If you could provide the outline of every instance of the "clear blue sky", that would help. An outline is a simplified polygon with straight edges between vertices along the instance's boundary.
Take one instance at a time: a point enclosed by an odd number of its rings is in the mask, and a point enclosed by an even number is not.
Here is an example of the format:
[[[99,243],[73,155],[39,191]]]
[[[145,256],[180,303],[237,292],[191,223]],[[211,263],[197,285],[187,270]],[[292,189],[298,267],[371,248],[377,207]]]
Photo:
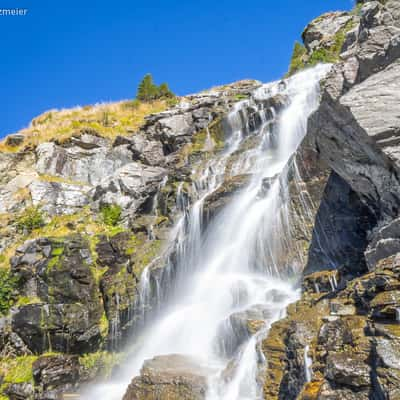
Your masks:
[[[157,82],[167,81],[176,93],[182,95],[217,85],[245,78],[252,78],[267,81],[281,77],[286,72],[294,41],[298,39],[303,28],[311,19],[327,11],[352,8],[352,0],[241,0],[146,0],[114,1],[94,0],[2,0],[0,8],[16,7],[29,9],[27,16],[0,16],[1,53],[0,74],[1,78],[0,137],[26,126],[33,117],[51,108],[59,108],[134,97],[137,83],[145,73],[151,72]]]

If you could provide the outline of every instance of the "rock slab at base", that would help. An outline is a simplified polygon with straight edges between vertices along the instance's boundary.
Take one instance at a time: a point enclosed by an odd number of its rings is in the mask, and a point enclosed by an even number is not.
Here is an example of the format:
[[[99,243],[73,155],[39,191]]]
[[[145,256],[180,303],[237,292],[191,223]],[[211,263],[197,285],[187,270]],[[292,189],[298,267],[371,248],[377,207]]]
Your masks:
[[[207,371],[198,365],[195,360],[190,357],[181,355],[167,355],[165,356],[158,356],[150,360],[145,361],[141,371],[141,375],[133,379],[122,400],[201,400],[205,399],[207,387]]]

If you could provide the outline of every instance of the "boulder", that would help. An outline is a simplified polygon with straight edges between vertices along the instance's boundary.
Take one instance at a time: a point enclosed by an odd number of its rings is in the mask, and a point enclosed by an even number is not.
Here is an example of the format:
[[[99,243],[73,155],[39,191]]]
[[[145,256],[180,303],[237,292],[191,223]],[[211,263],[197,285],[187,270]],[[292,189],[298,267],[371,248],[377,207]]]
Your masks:
[[[347,345],[351,345],[353,342],[353,338],[350,330],[348,325],[341,319],[339,318],[332,321],[329,321],[323,324],[318,335],[318,344],[322,346],[326,351],[331,352],[336,352],[341,350]]]
[[[395,320],[398,318],[397,314],[400,307],[400,290],[395,290],[391,291],[387,291],[379,293],[372,299],[370,305],[372,312],[372,317],[379,319],[383,318]]]
[[[6,213],[7,212],[14,212],[18,211],[23,208],[28,204],[30,204],[29,191],[28,189],[30,184],[38,178],[38,174],[34,171],[27,171],[19,174],[10,180],[9,180],[7,184],[0,188],[0,212]]]
[[[377,337],[376,340],[376,350],[377,356],[382,367],[387,368],[392,368],[400,370],[400,338],[396,338],[395,340],[391,340],[384,338]]]
[[[42,207],[40,208],[50,215],[58,214],[59,215],[72,214],[78,211],[90,202],[89,201],[88,192],[89,188],[88,186],[66,183],[43,181],[34,181],[29,186],[33,204]]]
[[[302,34],[302,38],[307,50],[312,51],[319,47],[328,46],[332,45],[336,34],[345,27],[351,21],[355,19],[353,16],[345,12],[333,12],[324,14],[311,22],[305,29]]]
[[[329,381],[339,385],[345,385],[354,388],[361,388],[371,386],[371,367],[364,361],[366,361],[363,357],[356,354],[342,352],[344,353],[334,353],[329,355],[327,359],[325,375]]]
[[[8,396],[10,400],[33,400],[35,399],[34,394],[34,388],[32,384],[30,383],[14,383],[16,384],[11,384],[7,386],[6,385],[5,392],[7,396]]]
[[[156,140],[151,140],[143,134],[134,134],[130,140],[130,144],[129,148],[133,155],[133,159],[135,160],[151,166],[162,166],[165,162],[163,147],[161,142]]]
[[[383,260],[395,255],[400,252],[400,218],[396,218],[391,221],[383,223],[380,227],[377,227],[371,235],[370,242],[365,252],[365,256],[369,269],[372,270]]]
[[[207,371],[197,364],[195,360],[187,356],[179,355],[166,355],[164,356],[158,356],[145,362],[142,368],[140,376],[133,379],[122,400],[204,400],[207,389]]]
[[[50,389],[56,389],[59,391],[67,389],[76,384],[79,378],[79,361],[77,356],[61,355],[55,355],[53,356],[40,356],[33,364],[32,369],[35,385],[41,387],[42,390],[46,391]]]
[[[135,213],[140,207],[156,193],[163,179],[167,173],[165,169],[158,167],[147,166],[137,162],[132,162],[114,171],[112,175],[102,180],[93,192],[93,199],[100,204],[116,204],[120,206],[131,214]]]

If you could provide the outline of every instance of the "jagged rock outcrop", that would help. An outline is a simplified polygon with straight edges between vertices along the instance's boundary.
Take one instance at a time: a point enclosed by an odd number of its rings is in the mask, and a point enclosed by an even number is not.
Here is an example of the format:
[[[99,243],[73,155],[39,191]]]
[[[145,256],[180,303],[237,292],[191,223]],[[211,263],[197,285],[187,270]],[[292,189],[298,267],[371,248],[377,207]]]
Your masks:
[[[80,368],[78,357],[69,355],[40,356],[33,364],[32,368],[33,376],[36,388],[36,397],[53,398],[57,398],[61,387],[64,393],[71,390],[79,380]]]
[[[165,155],[175,152],[184,144],[190,142],[192,136],[196,133],[206,128],[213,120],[226,114],[230,106],[235,100],[235,96],[244,96],[250,93],[261,84],[259,81],[239,81],[232,87],[227,86],[225,92],[222,87],[217,90],[201,93],[197,95],[187,96],[187,102],[183,102],[180,107],[158,114],[149,117],[141,130],[153,139],[161,141]]]
[[[38,146],[36,151],[38,159],[36,164],[36,168],[39,173],[62,177],[70,180],[93,185],[99,184],[103,178],[113,174],[115,170],[132,161],[132,155],[127,145],[118,146],[113,148],[109,146],[108,141],[88,134],[84,134],[79,138],[61,146],[54,143],[44,143]]]
[[[398,323],[394,309],[400,303],[394,294],[400,288],[398,258],[392,257],[381,261],[376,267],[374,272],[360,277],[346,283],[344,277],[335,276],[330,272],[321,272],[308,275],[305,280],[303,296],[301,301],[289,307],[289,313],[287,318],[273,325],[269,337],[264,343],[265,352],[271,351],[275,361],[269,365],[267,371],[266,398],[309,399],[320,399],[341,398],[358,399],[381,398],[396,399],[399,394],[398,385],[400,366],[398,362],[399,340],[397,335]],[[311,382],[306,382],[305,366],[305,354],[312,359],[311,374],[312,378]],[[280,373],[281,386],[268,385],[269,378],[273,382]]]
[[[50,182],[35,180],[28,186],[30,193],[33,206],[38,206],[42,205],[42,210],[51,215],[73,214],[89,204],[90,200],[88,193],[89,187],[82,185],[68,183]]]
[[[132,162],[116,170],[112,176],[103,180],[96,188],[93,195],[93,200],[97,201],[101,204],[118,204],[123,209],[133,213],[141,206],[152,196],[154,196],[163,178],[167,175],[167,171],[163,168],[157,167],[146,166],[140,163]]]

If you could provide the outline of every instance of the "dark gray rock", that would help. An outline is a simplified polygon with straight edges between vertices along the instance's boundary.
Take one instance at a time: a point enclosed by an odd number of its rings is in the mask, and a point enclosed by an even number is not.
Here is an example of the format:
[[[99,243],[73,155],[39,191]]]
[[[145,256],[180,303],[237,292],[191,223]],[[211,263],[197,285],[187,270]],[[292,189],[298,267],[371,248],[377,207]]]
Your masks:
[[[335,352],[340,351],[347,345],[351,345],[353,341],[352,335],[350,329],[342,319],[338,318],[338,319],[323,324],[319,333],[318,340],[318,344],[322,346],[328,352]]]
[[[79,378],[79,361],[77,356],[59,355],[52,356],[41,356],[34,362],[32,368],[35,385],[40,387],[44,391],[51,389],[57,389],[57,391],[65,390],[76,384]]]
[[[234,196],[236,194],[245,187],[248,182],[249,176],[245,175],[237,175],[233,177],[226,179],[224,183],[215,191],[212,193],[205,199],[203,208],[205,209],[203,214],[204,218],[204,226],[206,226],[207,222],[213,219]]]
[[[11,400],[34,400],[34,388],[32,384],[30,383],[17,383],[9,385],[5,388],[5,392],[9,398]]]
[[[326,186],[314,224],[312,239],[308,255],[308,259],[304,274],[309,274],[313,272],[340,268],[344,273],[359,274],[366,271],[366,265],[364,259],[364,252],[368,244],[368,233],[375,224],[375,216],[361,201],[358,196],[344,180],[335,173],[332,173]],[[323,284],[320,289],[323,290]]]
[[[6,137],[6,145],[13,147],[19,146],[20,145],[24,142],[25,138],[26,137],[22,134],[13,134]]]
[[[17,251],[11,262],[11,271],[19,280],[20,295],[26,297],[32,303],[12,309],[12,330],[21,338],[32,352],[43,352],[49,350],[81,353],[97,349],[101,341],[100,326],[100,321],[103,311],[98,287],[90,267],[93,261],[90,256],[87,242],[79,236],[72,236],[58,240],[42,238],[25,242]]]

